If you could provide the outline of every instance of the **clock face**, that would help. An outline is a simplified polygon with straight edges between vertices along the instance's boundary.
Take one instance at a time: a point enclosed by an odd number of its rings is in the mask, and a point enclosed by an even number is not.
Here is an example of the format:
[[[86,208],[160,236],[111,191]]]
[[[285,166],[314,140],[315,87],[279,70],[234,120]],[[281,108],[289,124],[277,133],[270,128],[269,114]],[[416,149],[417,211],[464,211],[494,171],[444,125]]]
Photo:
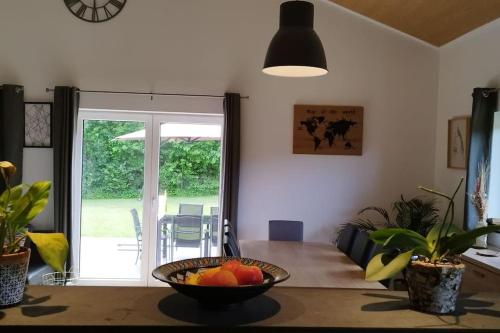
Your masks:
[[[117,15],[122,10],[125,5],[127,0],[64,0],[67,7],[75,16],[82,20],[89,22],[96,23],[103,22],[109,20]]]

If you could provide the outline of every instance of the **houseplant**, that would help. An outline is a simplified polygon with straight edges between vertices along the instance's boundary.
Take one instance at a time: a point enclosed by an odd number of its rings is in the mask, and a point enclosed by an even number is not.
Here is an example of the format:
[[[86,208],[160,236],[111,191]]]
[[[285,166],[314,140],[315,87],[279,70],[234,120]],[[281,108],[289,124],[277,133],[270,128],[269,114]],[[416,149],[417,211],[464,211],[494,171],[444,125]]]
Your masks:
[[[469,194],[469,196],[473,206],[476,210],[478,218],[478,221],[475,228],[483,227],[487,226],[487,213],[486,215],[488,205],[487,192],[486,188],[488,183],[489,167],[487,162],[483,161],[478,166],[478,172],[473,192]],[[487,248],[487,235],[482,235],[477,238],[473,247],[483,249]]]
[[[382,207],[371,206],[364,208],[358,212],[358,217],[348,222],[353,225],[362,230],[369,231],[373,231],[377,230],[381,227],[403,228],[412,230],[423,235],[424,235],[439,221],[438,208],[434,205],[436,200],[416,197],[406,200],[402,194],[399,200],[395,201],[392,205],[392,210],[395,214],[393,219],[391,219],[389,212]],[[368,212],[374,212],[381,216],[383,220],[374,222],[369,218],[360,216]]]
[[[454,193],[451,197],[435,190],[419,186],[419,189],[447,199],[448,205],[443,220],[432,228],[425,237],[414,231],[401,228],[384,228],[370,233],[370,239],[383,247],[383,252],[373,257],[367,266],[366,275],[366,281],[378,281],[390,278],[405,269],[405,278],[408,284],[408,289],[410,304],[417,309],[425,312],[438,313],[448,313],[454,311],[465,266],[461,262],[460,255],[474,245],[475,239],[479,236],[500,230],[500,226],[487,226],[465,232],[453,224],[454,216],[454,199],[463,182],[462,178]]]
[[[12,163],[5,161],[0,161],[0,172],[7,189],[0,196],[0,306],[14,305],[22,301],[30,253],[30,249],[23,246],[24,242],[27,237],[35,244],[43,260],[56,271],[63,271],[65,261],[68,251],[68,243],[63,234],[57,233],[44,234],[40,233],[32,233],[27,231],[28,223],[44,210],[48,200],[51,183],[46,181],[36,182],[30,186],[23,184],[11,187],[9,180],[16,172],[16,168]]]

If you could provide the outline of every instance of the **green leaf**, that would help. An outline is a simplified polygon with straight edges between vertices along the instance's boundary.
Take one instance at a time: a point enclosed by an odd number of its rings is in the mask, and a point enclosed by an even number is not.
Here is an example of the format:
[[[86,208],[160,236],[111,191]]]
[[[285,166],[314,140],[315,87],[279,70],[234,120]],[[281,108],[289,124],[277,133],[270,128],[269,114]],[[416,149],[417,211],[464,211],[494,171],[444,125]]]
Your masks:
[[[49,192],[52,183],[48,181],[40,181],[35,183],[28,189],[27,193],[17,200],[13,206],[13,213],[9,217],[9,221],[17,227],[19,228],[24,227],[43,210],[48,202]]]
[[[421,255],[430,256],[431,251],[429,251],[427,242],[422,238],[406,235],[408,234],[399,233],[392,236],[384,243],[383,247],[390,249],[397,249],[401,252],[405,252],[410,250],[414,250],[416,252]]]
[[[426,242],[425,238],[421,235],[411,230],[400,228],[387,228],[379,230],[370,233],[370,239],[376,243],[380,245],[384,245],[391,236],[398,234],[400,234],[417,239],[421,241]]]
[[[6,206],[8,203],[8,201],[11,202],[19,199],[21,196],[23,192],[23,188],[26,186],[22,184],[11,188],[10,191],[10,195],[8,190],[5,190],[0,196],[0,206]]]
[[[367,267],[365,279],[368,281],[378,281],[390,278],[403,270],[407,266],[410,261],[413,254],[413,250],[412,250],[402,253],[397,256],[386,265],[382,262],[383,253],[377,255],[371,259]]]
[[[426,240],[428,244],[428,247],[432,253],[435,249],[439,233],[439,231],[442,225],[440,222],[439,224],[435,224],[431,230],[429,232],[426,237]],[[446,233],[448,226],[449,225],[447,225],[443,227],[443,231],[441,235],[441,239],[442,238],[450,237],[456,234],[460,234],[464,232],[463,230],[452,224],[449,229],[450,230]]]
[[[500,225],[490,225],[490,226],[474,229],[461,234],[456,234],[445,241],[443,245],[443,250],[447,250],[450,255],[460,254],[466,251],[471,247],[472,247],[477,237],[497,231],[500,231]]]
[[[28,232],[27,235],[33,242],[36,245],[41,257],[44,261],[47,264],[53,269],[58,272],[64,272],[64,264],[66,260],[69,250],[69,246],[64,234],[60,233],[34,233]]]

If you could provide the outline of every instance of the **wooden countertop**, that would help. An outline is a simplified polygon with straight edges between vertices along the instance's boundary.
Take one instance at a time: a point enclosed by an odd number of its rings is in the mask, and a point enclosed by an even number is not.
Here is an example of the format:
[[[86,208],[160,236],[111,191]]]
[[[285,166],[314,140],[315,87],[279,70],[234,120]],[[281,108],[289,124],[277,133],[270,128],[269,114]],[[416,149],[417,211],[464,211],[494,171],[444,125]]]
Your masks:
[[[377,282],[369,282],[365,281],[363,269],[352,261],[332,244],[308,242],[297,242],[240,240],[239,243],[242,256],[270,262],[287,270],[291,275],[290,279],[284,282],[282,286],[297,287],[351,288],[370,289],[386,289],[383,285]]]
[[[318,330],[335,332],[386,331],[394,330],[398,332],[461,331],[488,332],[500,329],[500,293],[483,293],[462,296],[455,315],[439,316],[417,312],[409,308],[406,293],[382,290],[363,290],[308,288],[273,288],[265,294],[241,304],[237,304],[225,309],[205,309],[195,301],[179,294],[170,288],[120,287],[60,287],[32,286],[27,289],[25,304],[12,308],[0,309],[0,326],[6,326],[2,331],[13,332],[14,328],[7,328],[13,325],[24,326],[15,331],[58,332],[96,332],[98,327],[107,332],[139,331],[144,332],[153,331],[158,332],[161,326],[169,332],[207,332],[207,326],[219,328],[212,330],[219,332],[252,332],[261,331],[312,332]]]

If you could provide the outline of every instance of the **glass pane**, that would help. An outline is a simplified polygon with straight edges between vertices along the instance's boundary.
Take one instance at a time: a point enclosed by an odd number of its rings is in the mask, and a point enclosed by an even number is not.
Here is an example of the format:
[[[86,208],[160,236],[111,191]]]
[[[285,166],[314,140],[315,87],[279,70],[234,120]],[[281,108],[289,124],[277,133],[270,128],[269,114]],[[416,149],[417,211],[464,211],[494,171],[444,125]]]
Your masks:
[[[103,279],[140,279],[142,259],[142,219],[144,176],[145,129],[143,122],[130,121],[84,120],[82,164],[82,197],[80,263],[80,278]]]
[[[488,217],[493,218],[500,218],[500,112],[494,112],[494,122],[492,140],[491,156],[490,169],[489,196],[488,201],[489,205],[488,210]],[[499,234],[489,236],[489,239],[495,239],[499,240],[500,236],[498,237],[494,237]],[[500,243],[493,245],[500,246]]]
[[[157,246],[157,265],[188,258],[219,255],[218,239],[219,201],[221,135],[221,125],[215,125],[177,123],[161,123],[161,137],[159,167],[158,233]]]

